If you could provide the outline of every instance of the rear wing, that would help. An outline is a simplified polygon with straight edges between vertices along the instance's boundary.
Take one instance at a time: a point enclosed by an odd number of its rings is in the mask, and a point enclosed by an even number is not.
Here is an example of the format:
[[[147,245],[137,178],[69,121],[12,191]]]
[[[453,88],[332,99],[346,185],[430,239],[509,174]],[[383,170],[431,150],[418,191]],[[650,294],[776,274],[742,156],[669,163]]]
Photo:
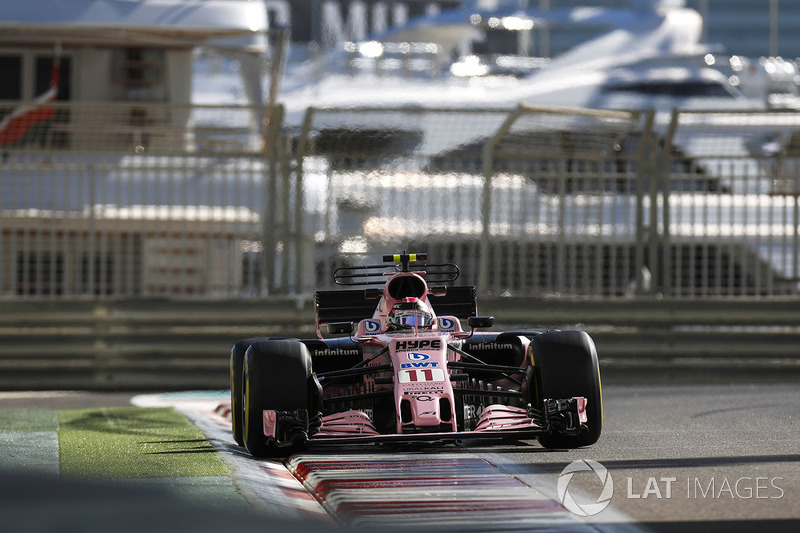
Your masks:
[[[315,295],[315,315],[317,327],[334,322],[355,322],[372,317],[377,307],[378,300],[374,298],[367,298],[366,290],[355,290],[339,290],[317,291]],[[436,296],[429,294],[427,298],[437,316],[454,316],[460,319],[465,319],[477,315],[477,300],[475,286],[457,286],[448,288],[445,296]]]

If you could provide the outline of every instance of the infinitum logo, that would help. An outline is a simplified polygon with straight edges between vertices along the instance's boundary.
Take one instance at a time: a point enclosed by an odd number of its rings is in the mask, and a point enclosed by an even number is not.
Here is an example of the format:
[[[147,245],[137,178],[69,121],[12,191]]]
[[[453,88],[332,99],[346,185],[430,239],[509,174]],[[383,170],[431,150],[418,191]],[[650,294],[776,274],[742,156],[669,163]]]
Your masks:
[[[579,460],[569,464],[560,474],[557,485],[557,490],[560,501],[569,511],[580,516],[593,516],[604,510],[610,503],[613,493],[613,480],[604,466],[597,462],[589,460]],[[594,472],[602,485],[602,490],[595,503],[588,503],[580,504],[575,501],[569,490],[570,481],[577,472]]]

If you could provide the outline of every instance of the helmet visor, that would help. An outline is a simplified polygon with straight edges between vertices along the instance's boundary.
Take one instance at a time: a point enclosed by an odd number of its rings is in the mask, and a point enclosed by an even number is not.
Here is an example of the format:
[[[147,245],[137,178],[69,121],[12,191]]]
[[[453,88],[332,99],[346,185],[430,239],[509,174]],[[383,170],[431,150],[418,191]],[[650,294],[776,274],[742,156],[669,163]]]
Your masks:
[[[427,320],[425,316],[417,315],[407,315],[400,317],[400,324],[404,326],[423,326]]]
[[[395,323],[400,326],[405,327],[411,327],[415,326],[422,327],[427,327],[431,325],[432,321],[432,317],[426,313],[419,311],[404,311],[395,315]]]

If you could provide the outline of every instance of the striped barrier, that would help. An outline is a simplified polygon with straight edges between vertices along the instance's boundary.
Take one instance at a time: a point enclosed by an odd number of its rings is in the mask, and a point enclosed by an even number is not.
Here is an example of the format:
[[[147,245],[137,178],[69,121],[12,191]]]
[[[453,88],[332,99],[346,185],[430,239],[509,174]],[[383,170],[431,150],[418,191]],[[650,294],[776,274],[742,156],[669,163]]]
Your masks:
[[[302,454],[291,457],[286,465],[306,488],[342,526],[369,527],[399,526],[417,531],[539,531],[557,528],[573,531],[595,531],[589,525],[580,522],[559,503],[548,498],[523,482],[468,451],[435,453],[399,453],[389,450],[382,453],[356,453]]]

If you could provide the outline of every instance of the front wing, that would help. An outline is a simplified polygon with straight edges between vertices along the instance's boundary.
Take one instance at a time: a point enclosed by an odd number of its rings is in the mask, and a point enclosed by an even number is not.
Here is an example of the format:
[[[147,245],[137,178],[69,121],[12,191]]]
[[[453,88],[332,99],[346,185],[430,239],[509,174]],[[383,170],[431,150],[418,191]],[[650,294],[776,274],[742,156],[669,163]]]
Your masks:
[[[545,400],[543,409],[526,409],[498,404],[485,407],[473,430],[453,432],[420,432],[397,434],[380,434],[364,412],[354,410],[323,416],[309,423],[307,411],[264,411],[264,433],[276,446],[289,446],[302,443],[312,446],[334,446],[344,444],[424,442],[449,442],[476,439],[506,439],[525,440],[553,432],[564,434],[578,434],[587,422],[586,407],[587,400],[583,397],[564,399]]]

